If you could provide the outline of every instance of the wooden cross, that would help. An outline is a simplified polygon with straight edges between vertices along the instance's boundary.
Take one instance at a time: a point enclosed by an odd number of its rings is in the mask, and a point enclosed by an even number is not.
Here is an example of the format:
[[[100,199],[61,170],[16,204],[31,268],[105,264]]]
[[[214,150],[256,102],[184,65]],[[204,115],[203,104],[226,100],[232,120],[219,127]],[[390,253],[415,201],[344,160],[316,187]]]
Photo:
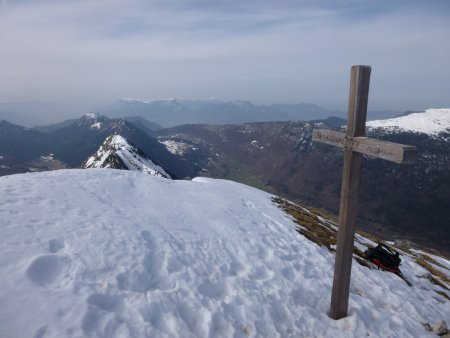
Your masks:
[[[339,319],[347,316],[351,269],[357,212],[357,206],[361,175],[363,154],[399,163],[412,163],[418,154],[414,147],[369,138],[365,137],[365,129],[371,66],[358,66],[351,67],[351,75],[349,103],[346,134],[334,131],[317,129],[313,130],[313,140],[340,147],[344,149],[344,158],[343,175],[340,202],[339,222],[333,285],[329,316],[334,319]]]

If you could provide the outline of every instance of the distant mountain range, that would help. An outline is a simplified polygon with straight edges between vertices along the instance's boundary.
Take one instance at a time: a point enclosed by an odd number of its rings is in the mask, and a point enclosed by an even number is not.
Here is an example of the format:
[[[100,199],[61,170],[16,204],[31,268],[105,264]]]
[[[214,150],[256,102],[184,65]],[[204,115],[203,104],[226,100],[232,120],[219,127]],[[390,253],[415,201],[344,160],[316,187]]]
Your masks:
[[[342,113],[336,111],[323,108],[313,104],[304,103],[298,104],[288,104],[256,105],[248,101],[197,100],[183,99],[145,100],[139,100],[129,99],[127,100],[120,100],[101,110],[107,115],[114,118],[128,116],[140,116],[164,126],[169,127],[185,124],[236,124],[250,122],[279,121],[290,121],[320,119]]]
[[[226,101],[214,99],[204,100],[174,98],[172,99],[151,99],[147,100],[129,99],[121,99],[109,106],[99,109],[102,113],[113,118],[131,116],[140,116],[166,127],[171,127],[186,124],[214,124],[218,125],[229,124],[236,124],[254,122],[287,121],[302,121],[321,120],[330,117],[346,118],[346,113],[338,110],[328,109],[309,103],[257,105],[249,101]],[[369,111],[367,119],[384,119],[399,116],[403,112],[389,111]]]
[[[93,109],[111,118],[126,118],[137,126],[137,119],[144,119],[148,121],[141,121],[144,125],[149,122],[155,125],[146,125],[146,129],[155,130],[165,127],[171,127],[184,124],[235,124],[253,122],[284,121],[302,121],[319,120],[333,116],[345,118],[346,113],[335,109],[328,109],[312,103],[258,105],[249,101],[208,99],[188,99],[176,98],[172,99],[151,99],[147,100],[131,99],[120,99],[109,105]],[[73,118],[59,123],[52,123],[64,115],[73,117],[74,107],[70,104],[34,101],[18,101],[14,102],[0,102],[0,120],[5,120],[11,123],[34,128],[40,131],[50,132],[61,127],[60,123],[67,125],[77,118]],[[401,115],[404,112],[384,111],[369,111],[367,119],[383,119]]]

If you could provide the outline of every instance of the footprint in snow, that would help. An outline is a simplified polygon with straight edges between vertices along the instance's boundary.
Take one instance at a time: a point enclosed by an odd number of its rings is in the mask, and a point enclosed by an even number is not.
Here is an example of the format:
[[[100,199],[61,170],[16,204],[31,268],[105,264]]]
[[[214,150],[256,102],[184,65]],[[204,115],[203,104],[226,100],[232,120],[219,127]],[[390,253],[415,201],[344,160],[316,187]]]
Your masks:
[[[112,328],[117,326],[120,322],[119,317],[121,311],[123,307],[123,301],[121,297],[117,295],[107,294],[93,294],[87,299],[88,309],[82,321],[82,329],[87,336],[93,331],[103,326],[107,328],[110,327]],[[107,313],[113,313],[117,315],[112,317],[107,315]]]
[[[27,269],[26,274],[30,280],[37,284],[42,286],[46,286],[55,285],[59,281],[63,279],[68,270],[70,266],[71,261],[69,257],[65,256],[60,256],[52,254],[48,254],[39,257],[33,260],[33,261]]]
[[[156,243],[155,239],[151,233],[150,231],[145,230],[141,232],[141,236],[144,240],[146,243],[147,248],[152,249],[154,249]]]
[[[36,332],[33,338],[44,338],[48,327],[47,325],[40,327]]]
[[[158,249],[157,241],[153,236],[150,231],[142,231],[141,236],[145,242],[145,245],[148,250],[147,254],[143,257],[141,266],[119,273],[116,277],[117,285],[120,290],[127,290],[146,294],[147,292],[159,289],[166,290],[174,287],[173,283],[168,283],[165,277],[167,273],[167,257],[164,251]]]
[[[251,209],[255,209],[255,207],[254,203],[248,200],[242,199],[242,201],[243,205],[244,205],[249,208]]]
[[[48,244],[49,246],[49,251],[53,253],[56,253],[65,247],[65,244],[64,239],[60,238],[56,238],[58,239],[53,239],[49,240]]]
[[[93,294],[87,299],[87,303],[100,309],[106,311],[113,312],[119,309],[122,303],[122,299],[120,296],[108,294]]]

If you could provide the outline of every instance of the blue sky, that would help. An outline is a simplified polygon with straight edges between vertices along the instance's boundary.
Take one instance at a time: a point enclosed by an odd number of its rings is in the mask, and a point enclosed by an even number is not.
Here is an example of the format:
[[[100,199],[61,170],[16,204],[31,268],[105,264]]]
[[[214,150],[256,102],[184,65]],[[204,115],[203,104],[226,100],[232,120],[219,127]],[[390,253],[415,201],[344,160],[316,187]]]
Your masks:
[[[23,99],[66,102],[81,110],[106,104],[118,98],[160,98],[171,97],[232,99],[249,100],[257,104],[310,102],[344,111],[347,103],[350,66],[354,64],[370,64],[373,68],[369,104],[371,110],[403,110],[450,106],[450,1],[363,1],[242,1],[136,0],[24,1],[2,0],[0,7],[0,44],[1,48],[0,79],[0,101]]]

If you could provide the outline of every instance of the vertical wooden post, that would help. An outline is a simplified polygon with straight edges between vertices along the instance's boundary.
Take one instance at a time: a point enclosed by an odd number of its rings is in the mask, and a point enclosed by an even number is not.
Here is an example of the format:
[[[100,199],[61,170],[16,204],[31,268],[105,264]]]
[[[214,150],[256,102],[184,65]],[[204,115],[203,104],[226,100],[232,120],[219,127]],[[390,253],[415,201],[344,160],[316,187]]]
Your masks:
[[[331,303],[329,315],[334,319],[339,319],[347,316],[348,302],[355,229],[355,225],[357,214],[357,206],[362,168],[362,154],[357,152],[352,151],[351,147],[345,147],[344,154],[343,181],[342,182],[340,202],[339,224],[335,264],[335,268],[332,292]],[[364,136],[367,111],[368,96],[371,70],[371,66],[353,66],[351,70],[351,76],[347,128],[346,138],[350,140],[354,137]]]
[[[362,158],[363,154],[383,159],[397,163],[413,163],[417,156],[417,149],[411,146],[378,140],[365,137],[365,127],[371,69],[371,66],[352,66],[351,75],[347,129],[346,134],[325,129],[313,129],[313,140],[338,147],[344,148],[344,159],[343,176],[341,193],[339,223],[334,276],[330,309],[329,314],[333,319],[339,319],[347,316],[354,239],[358,197],[362,170]]]

